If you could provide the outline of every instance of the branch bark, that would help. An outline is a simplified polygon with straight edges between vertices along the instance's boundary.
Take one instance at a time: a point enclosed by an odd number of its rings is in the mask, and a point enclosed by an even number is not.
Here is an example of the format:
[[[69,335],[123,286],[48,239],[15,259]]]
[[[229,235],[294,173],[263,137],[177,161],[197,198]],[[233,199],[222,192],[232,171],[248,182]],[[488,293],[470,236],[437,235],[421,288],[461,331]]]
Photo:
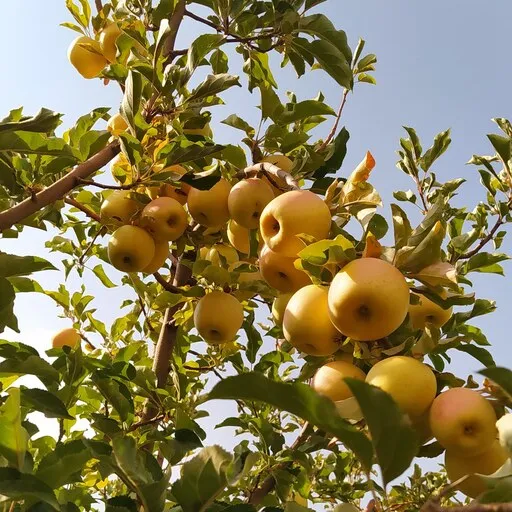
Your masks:
[[[421,508],[421,512],[512,512],[512,503],[483,504],[474,504],[467,506],[444,507],[435,501],[429,501]]]
[[[457,260],[468,259],[477,254],[488,242],[492,240],[494,236],[497,231],[504,223],[504,219],[500,216],[492,228],[486,236],[480,240],[479,244],[472,250],[458,257]]]
[[[99,223],[101,222],[100,216],[90,209],[84,205],[74,199],[70,197],[66,197],[64,200],[65,203],[76,208],[77,209],[83,212],[85,215]]]
[[[186,0],[179,0],[171,17],[170,22],[170,32],[164,44],[163,49],[163,54],[165,58],[173,52],[176,41],[177,34],[182,21],[185,14],[186,6]]]
[[[78,165],[70,172],[65,176],[35,195],[34,197],[28,198],[11,208],[0,213],[0,231],[6,230],[16,224],[45,207],[64,197],[74,188],[80,184],[80,179],[84,179],[88,177],[112,160],[120,151],[119,142],[113,142],[86,161]]]
[[[284,171],[274,164],[267,162],[264,162],[256,164],[247,167],[236,176],[240,178],[247,178],[262,175],[269,175],[277,177],[283,180],[286,184],[286,188],[289,190],[299,190],[300,188],[297,181],[288,173]]]

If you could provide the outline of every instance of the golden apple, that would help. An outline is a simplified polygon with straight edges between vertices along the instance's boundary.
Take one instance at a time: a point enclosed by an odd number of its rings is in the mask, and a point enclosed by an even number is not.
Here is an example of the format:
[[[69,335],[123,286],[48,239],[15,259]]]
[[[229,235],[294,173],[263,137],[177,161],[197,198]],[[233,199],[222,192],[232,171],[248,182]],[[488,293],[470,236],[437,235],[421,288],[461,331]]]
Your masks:
[[[161,196],[170,197],[177,200],[180,204],[185,205],[187,201],[189,191],[191,187],[185,182],[177,184],[163,183],[159,186],[155,187],[148,187],[148,192],[151,198],[154,199]],[[158,173],[163,172],[172,172],[182,176],[188,171],[181,165],[173,165],[164,168],[163,165],[158,164],[153,167],[154,172]]]
[[[282,326],[285,339],[299,350],[307,354],[318,356],[329,356],[338,350],[340,334],[336,329],[329,318],[327,301],[328,295],[327,287],[308,285],[295,292],[286,306]]]
[[[68,51],[68,58],[70,62],[84,78],[91,79],[99,76],[108,63],[106,58],[102,54],[100,44],[92,38],[84,36],[78,36],[70,45]]]
[[[321,198],[312,192],[304,190],[297,190],[284,193],[267,204],[260,217],[260,230],[264,241],[269,248],[274,251],[290,257],[296,256],[299,251],[304,248],[306,244],[296,235],[305,234],[311,236],[318,240],[327,238],[331,225],[331,216],[329,208]]]
[[[115,23],[110,23],[100,32],[99,37],[99,42],[102,53],[107,60],[111,63],[116,60],[117,49],[116,44],[117,39],[121,33],[119,26]]]
[[[141,271],[145,273],[152,274],[156,272],[164,265],[166,261],[169,256],[169,244],[166,240],[162,242],[155,242],[155,253],[151,262]]]
[[[130,197],[130,191],[117,190],[110,193],[103,201],[100,210],[100,214],[101,222],[105,224],[120,225],[127,224],[133,220],[139,211],[139,203]]]
[[[261,275],[268,285],[280,292],[285,293],[295,292],[300,288],[311,283],[309,276],[303,271],[295,268],[294,263],[296,257],[287,257],[280,253],[275,252],[264,246],[260,253],[259,262]]]
[[[231,218],[241,226],[247,229],[257,229],[259,226],[260,215],[267,204],[274,199],[274,194],[270,186],[263,180],[256,178],[249,178],[241,181],[234,185],[231,190],[228,199],[228,207]]]
[[[418,329],[423,329],[428,325],[432,325],[439,328],[446,324],[451,317],[452,313],[452,308],[444,309],[423,295],[418,295],[419,300],[419,304],[409,304],[409,315],[413,328]]]
[[[359,341],[371,341],[386,337],[398,328],[406,318],[409,306],[409,289],[405,278],[397,268],[382,260],[374,258],[362,258],[350,262],[342,268],[334,278],[331,284],[329,294],[329,308],[331,319],[338,330],[346,336]]]
[[[52,348],[61,348],[65,346],[69,347],[74,348],[79,345],[81,341],[81,337],[79,333],[76,329],[72,328],[66,328],[61,330],[54,334],[51,340]]]
[[[210,261],[214,265],[219,266],[223,266],[222,262],[221,257],[224,259],[228,266],[234,263],[239,261],[239,257],[237,251],[233,247],[223,244],[216,244],[211,247],[206,259]]]
[[[109,120],[107,124],[107,129],[112,135],[117,136],[124,132],[128,129],[128,125],[126,121],[120,113],[115,113]]]
[[[183,235],[188,225],[188,220],[186,212],[184,208],[179,202],[172,198],[166,197],[160,197],[150,202],[143,210],[141,216],[140,225],[150,233],[156,241],[172,241],[176,240]]]
[[[193,188],[190,189],[187,201],[189,212],[194,220],[200,224],[210,227],[216,227],[225,224],[229,218],[228,199],[231,188],[231,186],[227,180],[222,178],[209,190],[200,190]]]
[[[507,450],[500,445],[498,441],[494,441],[483,453],[474,454],[470,453],[464,456],[450,450],[446,450],[445,455],[445,466],[448,477],[452,483],[467,475],[471,475],[475,473],[486,475],[492,474],[505,464],[510,455]],[[457,489],[469,497],[475,498],[487,490],[485,483],[479,476],[473,475],[458,485]]]
[[[432,403],[435,397],[437,389],[437,383],[433,371],[426,365],[412,357],[402,356],[393,356],[378,362],[371,368],[366,377],[366,382],[380,388],[389,394],[405,413],[413,417],[418,417],[424,413]]]
[[[284,155],[279,154],[275,154],[264,157],[260,162],[266,162],[271,163],[275,165],[283,171],[289,174],[293,166],[293,161],[288,157]],[[286,188],[286,181],[280,177],[274,176],[271,177],[272,182],[266,177],[261,178],[268,183],[272,188],[275,196],[282,194]]]
[[[250,230],[243,227],[231,219],[228,221],[227,230],[227,236],[229,241],[234,248],[238,251],[244,254],[250,254]],[[261,238],[258,241],[258,248],[260,249],[263,245]]]
[[[232,341],[243,324],[244,317],[242,304],[233,296],[227,293],[220,291],[214,291],[201,298],[196,306],[194,313],[194,324],[198,332],[208,343],[217,344],[226,343]]]
[[[285,311],[287,305],[289,301],[293,295],[293,293],[280,293],[274,300],[272,306],[272,315],[274,322],[278,325],[282,325]]]
[[[464,456],[480,454],[488,450],[497,437],[496,414],[492,406],[480,393],[468,388],[452,388],[438,395],[434,401],[431,408],[429,418],[430,425],[433,435],[443,447],[450,451]]]
[[[341,360],[337,360],[328,363],[319,368],[315,374],[311,385],[315,391],[329,398],[334,402],[344,400],[353,396],[352,392],[344,380],[347,377],[364,381],[366,376],[364,372],[356,366]]]
[[[153,259],[155,254],[155,244],[154,240],[148,232],[137,226],[126,225],[117,229],[112,235],[109,241],[108,248],[108,254],[111,264],[120,271],[129,272],[139,272],[149,266]]]

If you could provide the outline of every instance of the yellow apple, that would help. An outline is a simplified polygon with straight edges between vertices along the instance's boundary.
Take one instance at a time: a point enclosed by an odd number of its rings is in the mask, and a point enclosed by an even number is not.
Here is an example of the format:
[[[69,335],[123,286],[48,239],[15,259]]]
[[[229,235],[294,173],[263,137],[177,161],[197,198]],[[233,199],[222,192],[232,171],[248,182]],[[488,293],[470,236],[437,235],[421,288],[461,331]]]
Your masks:
[[[329,208],[321,198],[312,192],[304,190],[297,190],[284,193],[267,204],[260,217],[260,230],[264,241],[269,248],[274,251],[290,257],[296,256],[299,251],[304,248],[306,244],[296,235],[305,234],[311,236],[318,240],[327,238],[331,225],[331,216]]]
[[[444,448],[460,455],[477,455],[489,449],[497,437],[496,414],[492,406],[480,393],[468,388],[452,388],[440,394],[434,401],[431,408],[429,418],[430,425],[433,435]]]
[[[232,341],[243,324],[244,317],[242,304],[232,295],[221,291],[214,291],[201,298],[196,306],[194,313],[194,324],[198,332],[208,343],[217,344],[226,343]]]
[[[333,401],[338,401],[345,400],[353,396],[352,392],[344,380],[347,377],[364,381],[366,376],[364,372],[356,366],[341,360],[337,360],[328,363],[319,368],[315,374],[311,385],[315,391],[329,398]]]
[[[341,269],[332,281],[329,293],[329,308],[331,319],[340,332],[346,336],[359,341],[371,341],[386,337],[398,328],[406,317],[409,306],[409,289],[405,278],[397,268],[382,260],[374,258],[362,258],[350,262]]]
[[[177,200],[180,204],[185,205],[187,201],[189,191],[191,187],[186,183],[173,184],[167,183],[163,183],[157,187],[148,187],[148,192],[151,198],[154,199],[161,196],[170,197]],[[182,176],[188,171],[182,165],[173,165],[164,168],[163,165],[158,164],[152,167],[155,173],[166,172],[172,172]]]
[[[283,171],[289,174],[293,166],[293,161],[288,157],[284,155],[279,154],[275,154],[264,157],[261,161],[271,163],[275,165]],[[282,194],[286,188],[286,181],[279,177],[271,175],[272,182],[266,178],[268,177],[261,178],[265,181],[272,187],[275,196]]]
[[[108,63],[106,58],[102,54],[100,44],[92,38],[85,36],[78,36],[70,45],[68,51],[68,58],[70,62],[84,78],[89,79],[99,76]]]
[[[234,185],[231,190],[228,199],[228,207],[231,218],[241,226],[249,230],[258,228],[261,213],[267,204],[274,199],[274,194],[270,186],[264,181],[258,178],[249,178],[241,181]]]
[[[380,388],[389,394],[405,413],[413,417],[417,417],[425,413],[434,400],[437,389],[437,383],[433,371],[426,365],[412,357],[402,356],[393,356],[378,362],[371,368],[366,377],[366,382]]]
[[[223,266],[222,262],[221,257],[225,259],[228,266],[234,263],[239,261],[239,257],[237,251],[233,247],[223,244],[216,244],[211,247],[206,259],[210,261],[214,265],[219,266]]]
[[[409,315],[413,328],[418,329],[423,329],[428,325],[432,325],[438,328],[440,328],[448,322],[452,314],[452,308],[444,309],[423,295],[418,295],[419,300],[419,304],[409,304]]]
[[[65,328],[55,333],[51,340],[52,344],[52,348],[61,348],[67,346],[73,348],[80,344],[81,340],[81,336],[77,330],[73,328]]]
[[[272,315],[274,322],[278,325],[282,325],[285,311],[287,305],[289,301],[293,295],[293,293],[280,293],[274,300],[272,306]]]
[[[166,240],[162,242],[155,242],[155,253],[152,260],[147,266],[143,268],[142,272],[152,274],[156,272],[163,266],[167,259],[169,255],[169,244]]]
[[[101,222],[105,224],[118,225],[127,224],[133,220],[139,211],[139,203],[131,198],[129,191],[117,190],[110,193],[104,200],[101,206],[100,213]]]
[[[328,293],[327,287],[308,285],[295,292],[287,304],[284,315],[282,329],[286,340],[299,350],[307,354],[318,356],[329,356],[338,350],[339,346],[340,333],[336,330],[329,317],[327,301]]]
[[[137,226],[126,225],[117,229],[111,236],[108,246],[108,254],[111,264],[120,271],[129,272],[138,272],[149,266],[153,259],[155,254],[155,244],[154,240],[148,232]]]
[[[140,225],[150,233],[156,241],[172,241],[176,240],[183,235],[188,225],[188,220],[186,212],[184,208],[179,202],[172,198],[166,197],[160,197],[150,202],[143,210],[141,216]]]
[[[445,466],[448,477],[452,483],[467,475],[471,475],[477,473],[485,475],[489,475],[497,471],[500,467],[504,465],[510,455],[507,450],[500,445],[498,441],[494,441],[483,453],[473,454],[471,452],[464,456],[450,450],[446,450],[445,455]],[[484,482],[479,476],[473,475],[457,486],[457,489],[469,497],[474,498],[485,492],[487,488]]]
[[[107,124],[107,129],[112,135],[117,136],[124,132],[128,129],[128,125],[126,121],[120,113],[115,113],[109,120]]]
[[[189,212],[194,220],[200,224],[210,227],[216,227],[224,224],[229,220],[228,198],[231,188],[231,186],[227,180],[222,178],[209,190],[200,190],[193,188],[190,189],[187,201]]]
[[[311,283],[309,276],[304,272],[295,268],[294,263],[296,257],[287,257],[280,253],[275,252],[264,246],[260,253],[259,262],[261,275],[268,285],[280,292],[285,293],[295,292],[300,288]]]
[[[116,60],[117,49],[116,44],[117,39],[121,33],[119,26],[115,23],[110,23],[100,32],[99,37],[99,42],[101,49],[101,51],[105,58],[111,63]]]
[[[241,226],[232,219],[228,221],[227,230],[227,236],[229,241],[234,248],[238,251],[244,254],[250,254],[250,230],[247,229]],[[260,249],[263,245],[261,238],[258,241],[258,249]]]

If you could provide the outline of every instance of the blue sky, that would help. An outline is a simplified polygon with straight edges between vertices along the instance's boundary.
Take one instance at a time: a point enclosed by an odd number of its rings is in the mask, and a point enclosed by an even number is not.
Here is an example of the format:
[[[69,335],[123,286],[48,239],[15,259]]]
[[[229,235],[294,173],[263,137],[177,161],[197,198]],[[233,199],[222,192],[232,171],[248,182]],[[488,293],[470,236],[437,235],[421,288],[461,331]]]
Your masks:
[[[352,48],[362,36],[367,42],[366,51],[378,54],[377,87],[361,84],[350,96],[343,119],[351,135],[348,154],[342,173],[346,176],[361,159],[367,149],[371,150],[378,162],[371,179],[385,200],[390,200],[392,190],[412,188],[412,184],[395,166],[399,136],[403,135],[402,125],[415,126],[426,147],[437,132],[451,127],[453,144],[435,167],[439,179],[461,177],[469,179],[461,194],[463,200],[471,208],[485,195],[478,183],[476,168],[464,165],[473,154],[489,154],[492,150],[485,136],[495,130],[491,117],[512,117],[510,89],[512,70],[509,61],[509,22],[512,17],[512,3],[508,0],[485,2],[478,0],[433,0],[426,2],[367,0],[328,0],[321,8],[337,26],[346,30]],[[75,33],[57,25],[70,19],[62,1],[18,0],[2,3],[0,10],[0,42],[4,73],[0,80],[0,116],[23,104],[27,113],[35,113],[42,105],[66,114],[63,121],[67,127],[79,116],[98,106],[119,107],[120,89],[112,85],[105,87],[100,80],[85,80],[68,64],[66,50]],[[477,295],[498,301],[498,311],[479,322],[494,345],[493,352],[499,364],[512,367],[508,321],[510,306],[508,278],[484,276],[474,279]],[[56,316],[60,313],[50,300],[41,295],[18,297],[16,309],[22,332],[20,339],[43,350],[51,332],[68,324]],[[341,94],[339,87],[320,71],[315,71],[298,81],[291,70],[281,71],[278,66],[275,72],[282,91],[295,90],[301,99],[312,98],[321,90],[333,107],[337,107]],[[217,123],[233,111],[250,120],[257,119],[257,98],[240,89],[224,95],[227,105],[214,112],[214,132],[219,142],[234,141],[236,132]],[[27,230],[19,240],[1,240],[0,249],[21,254],[36,254],[47,256],[44,244],[47,234]],[[95,303],[105,321],[117,314],[111,303],[125,292],[117,289],[104,291],[90,275],[84,279],[97,298]],[[479,370],[480,364],[468,357],[456,356],[452,368],[456,373],[465,374]],[[46,286],[56,289],[58,273],[47,273],[41,278]],[[200,26],[187,31],[187,40],[181,37],[179,45],[185,45],[189,38],[199,34]],[[120,283],[120,274],[112,269],[109,274]],[[80,283],[75,279],[68,286],[76,289]],[[215,441],[223,440],[223,434],[215,434]],[[509,241],[502,249],[510,250],[512,245]],[[505,269],[510,272],[511,264],[505,264]]]

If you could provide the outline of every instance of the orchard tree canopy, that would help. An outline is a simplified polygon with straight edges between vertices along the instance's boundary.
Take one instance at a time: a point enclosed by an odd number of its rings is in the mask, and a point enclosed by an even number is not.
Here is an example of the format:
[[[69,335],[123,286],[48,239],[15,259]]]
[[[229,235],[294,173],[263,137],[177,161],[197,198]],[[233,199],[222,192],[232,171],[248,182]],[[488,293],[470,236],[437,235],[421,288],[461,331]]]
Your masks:
[[[350,131],[341,121],[345,104],[360,88],[375,84],[376,55],[368,53],[364,40],[353,42],[321,12],[325,0],[94,0],[65,0],[70,16],[63,26],[78,33],[67,53],[70,63],[84,78],[122,89],[122,103],[113,109],[99,106],[64,128],[60,114],[45,108],[34,114],[15,108],[0,121],[0,234],[13,240],[28,230],[47,230],[46,247],[63,258],[59,269],[40,255],[22,256],[0,251],[0,332],[19,331],[14,304],[19,293],[43,294],[60,307],[69,327],[56,333],[45,354],[24,343],[0,340],[0,507],[4,511],[211,512],[300,512],[322,508],[339,511],[512,511],[512,371],[496,364],[485,333],[474,324],[477,317],[492,313],[497,306],[472,288],[473,273],[503,274],[502,263],[510,257],[499,251],[512,218],[512,124],[505,118],[495,118],[496,131],[488,136],[488,155],[472,155],[468,181],[482,184],[479,204],[459,206],[466,179],[443,180],[438,171],[452,138],[449,129],[423,142],[414,127],[406,127],[398,143],[398,170],[410,178],[413,190],[395,190],[393,204],[384,204],[370,177],[379,170],[370,148],[354,170],[343,167]],[[339,87],[340,105],[328,105],[323,95],[304,99],[280,90],[270,63],[277,59],[301,76],[332,81]],[[105,325],[86,286],[74,291],[65,284],[71,276],[93,275],[105,289],[120,281],[126,291],[116,321]],[[198,421],[228,399],[237,410],[216,427],[235,427],[239,440],[232,452],[211,444]],[[231,109],[223,123],[239,133],[239,144],[218,144],[210,124],[212,113],[219,104]],[[238,86],[259,100],[260,120],[256,127],[245,120],[240,105],[230,103],[230,90]],[[451,357],[459,351],[474,357],[480,378],[463,379],[450,371]],[[185,18],[202,32],[187,48],[180,48],[177,36]],[[41,413],[56,424],[55,436],[41,435],[34,413]],[[443,455],[446,471],[423,472],[422,461]],[[53,270],[56,287],[48,290],[38,282],[38,271]]]

